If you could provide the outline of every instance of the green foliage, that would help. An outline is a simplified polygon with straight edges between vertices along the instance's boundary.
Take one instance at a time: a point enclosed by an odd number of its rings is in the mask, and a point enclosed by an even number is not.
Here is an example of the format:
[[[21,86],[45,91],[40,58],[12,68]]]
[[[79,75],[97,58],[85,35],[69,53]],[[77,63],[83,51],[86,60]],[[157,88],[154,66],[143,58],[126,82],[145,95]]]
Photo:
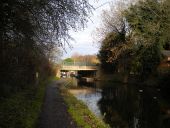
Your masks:
[[[133,61],[132,62],[132,68],[131,70],[135,73],[141,76],[141,78],[147,78],[151,73],[156,72],[157,66],[159,65],[161,58],[160,48],[159,48],[157,44],[154,44],[154,46],[144,47],[141,46],[139,50],[137,52],[135,56]]]
[[[161,60],[161,51],[166,42],[169,42],[169,39],[165,37],[166,33],[168,32],[165,24],[169,24],[170,22],[164,20],[165,17],[169,19],[170,17],[164,13],[164,3],[156,1],[148,0],[144,0],[146,1],[141,1],[136,4],[137,5],[132,5],[129,9],[125,11],[125,16],[132,30],[135,40],[134,44],[136,47],[136,51],[132,66],[132,71],[136,73],[146,77],[156,69]]]
[[[71,58],[67,58],[63,60],[64,61],[62,62],[71,63],[75,61]]]
[[[169,13],[170,11],[169,6],[170,8],[170,4],[168,1],[144,0],[145,1],[141,1],[136,4],[131,6],[128,10],[125,11],[125,16],[132,30],[134,35],[135,35],[136,41],[135,43],[145,45],[152,45],[153,43],[157,43],[159,42],[162,46],[166,44],[165,43],[169,42],[169,36],[167,36],[167,33],[169,33],[170,17]]]

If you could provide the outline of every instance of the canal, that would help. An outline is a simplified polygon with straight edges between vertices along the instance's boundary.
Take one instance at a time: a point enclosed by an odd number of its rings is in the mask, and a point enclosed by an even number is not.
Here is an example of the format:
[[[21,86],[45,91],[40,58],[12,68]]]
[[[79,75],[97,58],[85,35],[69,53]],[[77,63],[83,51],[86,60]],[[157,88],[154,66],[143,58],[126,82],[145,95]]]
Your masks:
[[[78,99],[83,101],[95,115],[102,119],[108,124],[109,124],[111,128],[170,128],[170,92],[168,92],[165,88],[164,90],[159,88],[147,87],[139,87],[135,85],[129,85],[121,84],[110,82],[103,82],[98,82],[93,83],[79,82],[78,85],[78,89],[70,90],[77,98]]]

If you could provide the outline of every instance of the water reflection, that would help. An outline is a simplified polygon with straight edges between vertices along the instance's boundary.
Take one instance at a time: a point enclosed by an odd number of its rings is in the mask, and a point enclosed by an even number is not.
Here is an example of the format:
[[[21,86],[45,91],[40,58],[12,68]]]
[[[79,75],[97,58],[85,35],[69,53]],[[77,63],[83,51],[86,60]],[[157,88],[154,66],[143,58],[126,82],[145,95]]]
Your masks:
[[[134,114],[134,110],[136,110],[137,102],[136,105],[133,103],[136,103],[131,101],[135,100],[134,101],[136,100],[135,97],[132,92],[128,91],[127,86],[120,86],[122,87],[114,86],[116,87],[110,88],[111,87],[103,88],[102,93],[102,97],[99,101],[98,104],[102,113],[104,116],[104,120],[113,127],[118,127],[125,128],[128,126],[130,126],[135,125],[131,122],[133,121],[135,116]]]
[[[80,100],[81,100],[86,104],[87,104],[89,108],[93,113],[99,117],[103,116],[101,114],[101,112],[97,104],[96,104],[101,98],[101,93],[97,92],[96,93],[92,92],[88,93],[82,93],[75,96]]]
[[[101,92],[97,91],[94,91],[92,95],[92,93],[88,94],[86,94],[86,96],[81,95],[81,97],[79,94],[80,99],[86,99],[86,104],[87,102],[88,100],[94,102],[87,104],[87,105],[92,107],[94,110],[94,108],[91,106],[95,104],[99,106],[95,108],[95,109],[99,109],[100,112],[103,117],[103,120],[107,123],[113,128],[170,128],[170,105],[168,100],[163,97],[162,96],[162,90],[154,88],[139,88],[135,86],[127,85],[118,85],[114,83],[110,83],[106,85],[106,83],[102,83],[102,87],[100,82],[100,84]],[[93,84],[92,87],[95,88],[99,88],[98,84]],[[97,100],[92,100],[92,99],[96,99]]]

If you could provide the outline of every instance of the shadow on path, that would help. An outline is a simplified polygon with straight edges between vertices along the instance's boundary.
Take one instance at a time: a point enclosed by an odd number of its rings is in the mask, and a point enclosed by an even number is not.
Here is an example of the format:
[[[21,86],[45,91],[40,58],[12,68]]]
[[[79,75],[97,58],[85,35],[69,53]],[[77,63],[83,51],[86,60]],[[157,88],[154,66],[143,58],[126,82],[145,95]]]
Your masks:
[[[46,92],[44,102],[42,109],[42,111],[40,117],[38,128],[77,128],[75,123],[72,120],[68,112],[67,111],[67,106],[66,106],[62,97],[60,94],[58,87],[60,85],[55,81],[48,86],[47,85]]]

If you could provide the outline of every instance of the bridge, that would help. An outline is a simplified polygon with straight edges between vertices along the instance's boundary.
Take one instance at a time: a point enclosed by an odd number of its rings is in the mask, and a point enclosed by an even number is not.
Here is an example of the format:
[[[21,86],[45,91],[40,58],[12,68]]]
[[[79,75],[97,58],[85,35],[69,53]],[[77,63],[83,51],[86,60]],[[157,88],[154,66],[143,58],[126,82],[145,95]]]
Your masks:
[[[60,71],[61,70],[66,70],[71,71],[69,70],[74,71],[81,71],[79,70],[84,71],[91,70],[89,71],[94,70],[94,71],[98,70],[98,66],[96,66],[96,64],[81,62],[68,62],[70,63],[66,62],[68,63],[62,63]]]
[[[95,77],[98,70],[98,66],[96,64],[84,62],[63,62],[60,67],[60,70],[59,68],[57,75],[58,73],[58,77],[71,77],[71,75],[85,77]]]

